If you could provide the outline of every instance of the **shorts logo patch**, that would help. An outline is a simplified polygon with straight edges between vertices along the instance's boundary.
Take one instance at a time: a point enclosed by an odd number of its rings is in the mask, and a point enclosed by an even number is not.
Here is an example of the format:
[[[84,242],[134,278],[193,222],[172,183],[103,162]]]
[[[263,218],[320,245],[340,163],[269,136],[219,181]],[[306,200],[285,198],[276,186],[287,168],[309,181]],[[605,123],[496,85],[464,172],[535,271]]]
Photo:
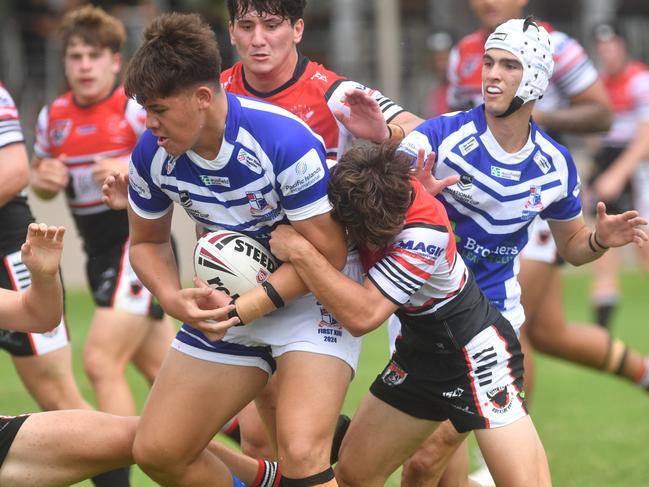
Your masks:
[[[462,396],[465,390],[459,387],[451,391],[446,391],[442,393],[442,396],[446,398],[453,398]]]
[[[383,372],[381,378],[384,383],[389,386],[396,386],[402,384],[406,378],[408,374],[393,361],[391,361]]]
[[[490,406],[493,413],[498,414],[503,414],[510,410],[512,406],[514,393],[510,393],[508,386],[507,385],[495,388],[487,392],[487,398],[490,400],[484,406]]]

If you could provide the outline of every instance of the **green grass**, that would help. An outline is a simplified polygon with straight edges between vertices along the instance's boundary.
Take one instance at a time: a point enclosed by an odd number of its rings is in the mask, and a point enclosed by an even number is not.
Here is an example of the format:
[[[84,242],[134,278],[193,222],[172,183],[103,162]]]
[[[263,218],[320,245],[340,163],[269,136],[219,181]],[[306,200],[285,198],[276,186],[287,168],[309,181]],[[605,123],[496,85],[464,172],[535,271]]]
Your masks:
[[[627,382],[546,357],[537,357],[537,382],[532,409],[532,415],[548,454],[555,486],[563,487],[636,487],[649,486],[649,396]],[[649,352],[649,278],[638,274],[626,274],[623,280],[623,305],[616,317],[614,326],[615,334],[638,351]],[[346,413],[352,413],[371,382],[387,360],[387,346],[384,330],[378,330],[367,337],[358,372],[344,406]],[[84,396],[92,400],[92,393],[81,364],[81,350],[92,309],[89,299],[84,292],[70,292],[67,305],[69,326],[73,337],[75,373]],[[36,410],[36,405],[25,392],[6,355],[0,361],[0,413],[13,414]],[[564,298],[569,320],[586,321],[591,317],[587,299],[589,278],[587,274],[571,273],[564,281]],[[140,408],[146,396],[148,384],[131,369],[129,374]],[[131,485],[139,487],[156,485],[134,467]],[[386,485],[393,487],[399,486],[396,473]],[[78,486],[89,487],[91,482],[84,482]]]

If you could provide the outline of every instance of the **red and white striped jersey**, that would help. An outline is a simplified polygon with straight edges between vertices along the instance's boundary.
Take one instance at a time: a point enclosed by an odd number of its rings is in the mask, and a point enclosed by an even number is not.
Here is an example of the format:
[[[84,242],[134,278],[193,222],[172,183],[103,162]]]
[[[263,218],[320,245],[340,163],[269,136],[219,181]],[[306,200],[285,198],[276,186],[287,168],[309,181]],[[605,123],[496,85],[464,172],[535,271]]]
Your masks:
[[[262,93],[255,90],[246,82],[243,66],[240,62],[222,72],[220,80],[223,87],[228,92],[263,100],[285,109],[302,119],[310,128],[324,139],[328,160],[336,160],[348,149],[353,138],[344,126],[338,122],[333,114],[333,110],[340,110],[348,114],[350,109],[340,100],[346,91],[352,89],[362,89],[375,98],[379,104],[386,122],[390,122],[395,116],[404,111],[402,107],[380,93],[357,82],[351,81],[300,55],[292,78],[287,83],[268,93]]]
[[[614,116],[612,126],[608,133],[603,136],[603,145],[617,147],[623,147],[635,137],[638,122],[649,122],[649,68],[640,62],[632,61],[627,64],[622,72],[615,75],[601,74],[604,83],[613,108]]]
[[[24,142],[23,134],[21,128],[18,115],[18,111],[11,96],[0,81],[0,148],[15,143]]]
[[[543,97],[536,102],[536,106],[544,111],[568,105],[570,98],[582,92],[597,80],[598,74],[583,47],[574,39],[564,33],[554,30],[548,23],[541,23],[550,34],[554,50],[554,71],[550,84]],[[449,107],[456,109],[464,109],[479,105],[483,103],[481,75],[484,51],[484,45],[489,33],[483,28],[462,38],[452,51],[449,60],[448,76],[450,84],[449,93]]]
[[[69,170],[71,182],[66,192],[67,201],[73,215],[83,215],[94,214],[109,210],[101,201],[101,187],[97,185],[92,176],[92,167],[98,158],[129,156],[139,136],[145,129],[145,112],[137,102],[126,97],[123,87],[119,86],[105,99],[89,106],[81,106],[76,103],[71,92],[66,93],[41,110],[38,119],[34,151],[37,156],[43,158],[51,158],[65,155],[65,162]]]
[[[442,203],[428,193],[418,181],[412,180],[415,198],[407,213],[404,227],[387,249],[372,251],[360,247],[361,257],[369,279],[389,299],[400,306],[401,310],[413,316],[430,314],[449,302],[463,289],[469,276],[466,266],[456,251],[455,236]]]

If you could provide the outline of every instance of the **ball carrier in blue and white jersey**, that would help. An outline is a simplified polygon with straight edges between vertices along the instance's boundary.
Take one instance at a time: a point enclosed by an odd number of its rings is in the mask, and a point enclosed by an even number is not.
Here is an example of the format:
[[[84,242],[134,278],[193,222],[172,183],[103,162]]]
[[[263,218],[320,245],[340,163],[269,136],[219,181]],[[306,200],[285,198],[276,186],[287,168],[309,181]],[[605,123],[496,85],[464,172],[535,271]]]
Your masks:
[[[228,109],[223,140],[217,158],[208,161],[192,150],[179,155],[171,155],[158,145],[158,138],[147,130],[133,153],[129,176],[129,202],[133,211],[143,218],[155,219],[171,211],[174,202],[180,204],[194,221],[209,230],[226,229],[241,232],[265,244],[273,228],[280,222],[305,219],[329,212],[331,208],[327,195],[328,169],[322,139],[297,117],[282,109],[258,100],[227,94]],[[275,369],[274,360],[265,345],[277,347],[284,351],[293,349],[288,343],[300,334],[296,326],[286,326],[281,323],[299,318],[314,325],[300,340],[312,342],[307,348],[312,351],[340,349],[334,353],[355,369],[361,343],[334,324],[336,341],[321,333],[326,311],[309,295],[269,317],[255,321],[254,326],[230,328],[224,341],[255,347],[264,347],[258,351],[263,360],[248,358],[270,373]],[[193,350],[192,354],[203,357],[225,345],[210,344],[201,332],[185,324],[172,345],[179,350]],[[249,349],[227,348],[240,361],[242,356],[250,356]],[[264,127],[263,133],[255,127]],[[294,310],[300,310],[295,317]]]
[[[276,416],[277,443],[282,472],[289,485],[335,485],[329,459],[333,433],[343,399],[358,360],[360,341],[347,332],[309,292],[291,264],[283,264],[259,287],[244,293],[236,299],[196,281],[194,288],[181,288],[168,240],[174,202],[182,206],[192,219],[210,231],[222,228],[241,232],[263,242],[277,223],[287,221],[337,267],[358,281],[363,273],[357,256],[347,253],[344,229],[332,219],[327,193],[329,175],[323,141],[293,114],[267,103],[224,93],[219,84],[220,57],[212,30],[196,15],[168,14],[156,18],[145,32],[145,41],[129,62],[124,89],[147,109],[147,129],[133,152],[129,178],[129,220],[132,240],[131,257],[139,276],[168,313],[185,323],[173,344],[147,402],[134,443],[134,457],[147,474],[162,485],[230,484],[232,475],[206,448],[214,434],[261,390],[276,367],[277,371],[278,397]],[[169,72],[178,73],[172,77],[158,75]],[[161,433],[160,422],[170,426]]]
[[[444,203],[455,229],[458,252],[473,271],[480,286],[490,300],[518,330],[523,323],[524,314],[520,301],[520,288],[516,279],[519,268],[519,256],[529,239],[530,227],[536,216],[548,220],[562,256],[571,263],[578,265],[597,259],[615,240],[615,245],[623,245],[640,237],[631,216],[623,221],[606,215],[603,207],[599,211],[596,232],[590,232],[583,222],[579,197],[580,183],[574,162],[567,149],[554,141],[537,126],[531,117],[534,101],[542,97],[553,71],[551,39],[545,29],[529,18],[511,20],[500,25],[486,40],[482,76],[484,104],[465,112],[456,112],[424,122],[403,141],[401,148],[415,156],[420,149],[437,154],[432,174],[438,180],[457,173],[461,180],[442,191],[437,197]],[[628,238],[617,240],[610,229],[618,224],[631,229]]]

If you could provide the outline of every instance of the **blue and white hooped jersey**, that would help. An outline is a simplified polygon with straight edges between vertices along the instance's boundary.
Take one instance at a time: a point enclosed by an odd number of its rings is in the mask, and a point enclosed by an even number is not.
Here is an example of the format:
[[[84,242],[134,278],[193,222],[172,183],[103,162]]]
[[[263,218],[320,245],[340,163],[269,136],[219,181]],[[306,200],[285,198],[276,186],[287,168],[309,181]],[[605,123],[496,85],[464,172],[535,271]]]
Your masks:
[[[222,228],[240,232],[262,241],[268,238],[274,226],[286,218],[290,220],[301,220],[329,212],[331,207],[326,193],[329,175],[323,141],[301,120],[287,111],[262,101],[227,94],[228,110],[222,145],[215,160],[207,160],[190,150],[177,157],[171,156],[157,145],[157,138],[149,130],[144,133],[133,152],[129,172],[129,202],[134,211],[143,218],[156,219],[166,214],[175,202],[181,205],[193,220],[210,230]]]
[[[532,120],[529,139],[521,150],[513,154],[504,152],[487,126],[482,105],[469,111],[452,113],[426,121],[409,134],[401,144],[401,149],[415,157],[422,147],[428,155],[431,151],[437,152],[433,173],[439,179],[459,173],[461,180],[446,189],[437,197],[444,203],[456,235],[457,249],[465,262],[473,271],[479,285],[489,299],[516,328],[524,322],[524,315],[520,300],[520,287],[517,281],[520,252],[528,242],[530,225],[535,217],[558,220],[572,220],[582,214],[579,196],[580,182],[574,162],[567,149],[551,139]]]

